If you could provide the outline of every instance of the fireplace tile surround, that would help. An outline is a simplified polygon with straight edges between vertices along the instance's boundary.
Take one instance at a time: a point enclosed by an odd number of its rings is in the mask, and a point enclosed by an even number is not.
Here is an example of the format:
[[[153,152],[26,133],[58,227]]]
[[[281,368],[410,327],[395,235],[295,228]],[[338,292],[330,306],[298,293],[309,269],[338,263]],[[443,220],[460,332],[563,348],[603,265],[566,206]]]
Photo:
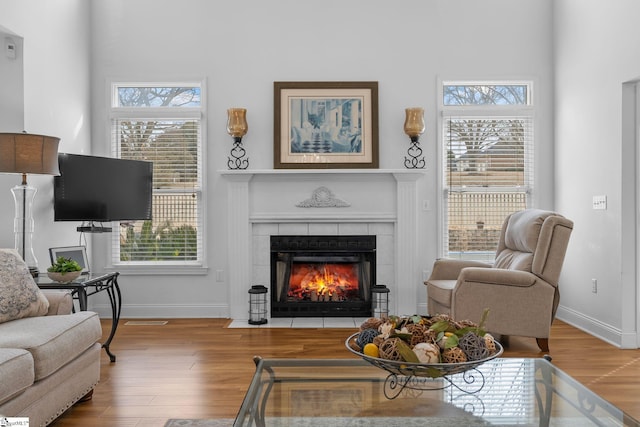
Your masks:
[[[376,235],[377,283],[387,285],[390,290],[390,310],[397,313],[416,313],[416,286],[421,283],[421,273],[417,270],[416,249],[417,245],[416,222],[418,208],[416,182],[425,175],[424,171],[404,170],[245,170],[241,171],[219,171],[227,182],[227,201],[228,233],[227,238],[229,301],[229,316],[237,322],[248,318],[247,292],[251,285],[260,284],[270,287],[270,239],[272,235]],[[341,201],[340,206],[328,204],[306,207],[309,203],[302,203],[321,190],[321,194],[330,193]]]

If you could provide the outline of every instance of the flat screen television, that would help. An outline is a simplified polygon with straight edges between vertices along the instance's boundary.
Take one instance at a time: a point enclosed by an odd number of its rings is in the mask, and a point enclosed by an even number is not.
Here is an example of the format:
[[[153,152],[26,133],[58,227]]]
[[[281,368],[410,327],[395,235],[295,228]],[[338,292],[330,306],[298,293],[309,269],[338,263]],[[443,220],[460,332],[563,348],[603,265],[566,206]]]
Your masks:
[[[151,162],[72,154],[60,153],[58,157],[60,174],[54,178],[54,221],[63,221],[104,222],[114,221],[149,220],[152,216],[152,188],[153,166]],[[82,230],[78,231],[93,231],[90,229]]]

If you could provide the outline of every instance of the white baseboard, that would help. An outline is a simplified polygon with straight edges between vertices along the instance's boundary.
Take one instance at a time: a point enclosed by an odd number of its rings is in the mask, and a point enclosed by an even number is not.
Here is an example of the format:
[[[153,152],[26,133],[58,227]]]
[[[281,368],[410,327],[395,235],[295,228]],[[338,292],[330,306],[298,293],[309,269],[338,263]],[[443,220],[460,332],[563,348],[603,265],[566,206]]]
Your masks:
[[[624,339],[621,330],[598,320],[585,315],[584,314],[561,305],[557,309],[556,318],[577,328],[617,347],[622,348],[638,348],[636,347],[624,347],[629,345],[628,338]]]
[[[229,308],[228,304],[194,305],[183,305],[179,304],[171,305],[131,305],[123,304],[121,310],[121,318],[135,319],[136,318],[143,318],[147,319],[152,318],[229,318]],[[96,304],[90,306],[89,310],[97,312],[101,318],[112,318],[112,312],[110,304]]]

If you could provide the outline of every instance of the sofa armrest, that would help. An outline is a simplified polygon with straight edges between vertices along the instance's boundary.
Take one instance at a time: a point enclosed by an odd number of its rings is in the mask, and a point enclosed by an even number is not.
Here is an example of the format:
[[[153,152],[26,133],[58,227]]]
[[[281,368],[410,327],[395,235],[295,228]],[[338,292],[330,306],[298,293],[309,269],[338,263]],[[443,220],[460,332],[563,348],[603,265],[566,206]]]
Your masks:
[[[462,269],[471,267],[484,268],[488,268],[492,267],[490,264],[477,261],[460,260],[454,259],[442,258],[435,261],[432,272],[428,280],[457,280]]]
[[[71,314],[73,309],[73,300],[70,291],[66,290],[42,290],[41,291],[49,301],[49,307],[48,311],[46,315],[58,315]]]
[[[458,278],[458,282],[470,282],[520,287],[528,287],[533,285],[538,278],[533,274],[528,272],[513,270],[490,268],[491,269],[481,268],[469,267],[462,270]]]

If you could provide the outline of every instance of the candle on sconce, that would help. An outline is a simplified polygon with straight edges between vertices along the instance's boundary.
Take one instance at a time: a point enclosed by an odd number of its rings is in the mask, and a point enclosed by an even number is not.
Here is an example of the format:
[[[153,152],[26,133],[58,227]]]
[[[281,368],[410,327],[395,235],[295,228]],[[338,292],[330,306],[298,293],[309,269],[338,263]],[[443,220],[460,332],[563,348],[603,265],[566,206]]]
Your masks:
[[[227,125],[227,130],[228,134],[232,136],[235,142],[236,139],[241,140],[243,136],[247,133],[248,129],[248,125],[246,119],[246,109],[242,108],[229,108],[227,111],[228,116]]]
[[[406,115],[404,125],[404,132],[410,137],[412,141],[417,141],[422,133],[424,133],[425,128],[424,115],[424,109],[419,107],[415,107],[413,108],[406,108],[405,111]]]

